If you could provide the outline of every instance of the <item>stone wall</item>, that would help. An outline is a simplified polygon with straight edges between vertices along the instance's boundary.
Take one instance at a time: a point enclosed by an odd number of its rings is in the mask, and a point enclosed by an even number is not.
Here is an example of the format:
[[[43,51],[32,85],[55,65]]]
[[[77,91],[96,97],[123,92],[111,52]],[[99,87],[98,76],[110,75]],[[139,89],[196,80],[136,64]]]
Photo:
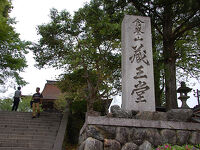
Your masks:
[[[131,119],[129,114],[129,118],[118,118],[103,116],[97,116],[99,117],[91,116],[87,116],[86,121],[83,127],[80,132],[79,143],[79,150],[138,150],[150,150],[154,147],[168,143],[174,145],[181,145],[188,144],[195,145],[200,143],[200,123],[188,122],[191,120],[188,120],[191,115],[190,111],[179,110],[175,110],[167,113],[159,112],[141,112],[134,115]]]

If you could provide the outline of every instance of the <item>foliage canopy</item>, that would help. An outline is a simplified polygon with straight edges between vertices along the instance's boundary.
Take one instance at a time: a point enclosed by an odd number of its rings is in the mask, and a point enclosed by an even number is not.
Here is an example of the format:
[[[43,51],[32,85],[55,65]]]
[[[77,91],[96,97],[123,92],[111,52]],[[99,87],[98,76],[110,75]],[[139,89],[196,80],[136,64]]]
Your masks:
[[[199,51],[200,35],[199,29],[200,21],[200,4],[198,0],[181,0],[177,1],[171,0],[166,1],[162,0],[135,0],[115,1],[93,0],[78,10],[73,17],[66,11],[59,12],[55,9],[52,9],[50,15],[51,19],[50,23],[38,27],[38,32],[41,36],[39,43],[34,45],[35,58],[40,68],[46,65],[57,67],[64,67],[67,71],[67,75],[63,77],[63,81],[69,82],[71,76],[78,77],[77,81],[71,80],[71,84],[74,82],[85,80],[85,83],[81,83],[79,87],[80,91],[84,92],[84,90],[89,91],[86,100],[92,102],[102,93],[108,96],[118,92],[120,88],[120,66],[121,53],[120,48],[121,22],[125,14],[148,16],[151,18],[153,43],[154,69],[157,105],[161,105],[160,101],[164,90],[165,94],[166,105],[168,109],[177,108],[176,83],[176,73],[181,70],[181,73],[189,73],[191,76],[198,77],[200,65],[199,59],[200,55]],[[91,80],[95,75],[95,82]],[[77,73],[82,70],[81,74]],[[88,75],[92,72],[92,76]],[[75,93],[82,93],[76,91]]]
[[[18,85],[23,85],[27,83],[19,76],[19,72],[24,70],[23,69],[28,65],[26,65],[25,54],[27,53],[26,49],[29,43],[27,42],[21,41],[19,37],[19,34],[15,32],[15,30],[13,26],[15,23],[14,19],[10,18],[9,14],[12,8],[10,1],[6,0],[1,0],[0,3],[0,84],[4,84],[7,80],[7,78],[11,77],[15,79]]]
[[[102,98],[109,97],[119,92],[120,86],[119,82],[120,80],[120,66],[121,62],[120,47],[120,40],[112,37],[116,37],[114,35],[120,31],[120,24],[111,22],[109,17],[105,13],[99,6],[99,4],[90,2],[92,3],[90,5],[86,5],[77,11],[72,18],[69,13],[65,11],[59,13],[56,9],[52,9],[50,14],[51,20],[49,24],[38,26],[38,31],[41,36],[41,38],[38,45],[36,43],[33,49],[36,57],[35,57],[39,67],[42,67],[46,65],[50,65],[56,67],[66,67],[67,74],[63,76],[62,81],[71,82],[70,85],[73,87],[84,89],[86,89],[81,91],[84,92],[85,98],[90,106],[87,107],[92,109],[94,101]],[[80,96],[81,93],[72,91],[76,96]],[[75,77],[77,79],[74,81]],[[80,85],[76,84],[80,83]]]
[[[197,0],[181,0],[177,1],[171,0],[166,1],[162,0],[137,0],[115,1],[107,1],[99,0],[105,5],[107,12],[112,16],[113,11],[117,11],[120,17],[121,12],[125,10],[127,7],[132,6],[134,11],[132,11],[131,15],[137,15],[148,16],[151,18],[152,28],[153,47],[154,55],[154,64],[156,95],[157,100],[157,105],[160,105],[159,102],[164,89],[165,91],[165,96],[166,104],[169,109],[177,107],[176,88],[176,70],[181,71],[178,75],[188,74],[194,77],[199,78],[198,74],[199,74],[200,63],[198,61],[200,57],[199,46],[200,37],[199,33],[200,17],[200,2]]]
[[[23,112],[29,112],[33,109],[30,108],[30,103],[32,96],[28,96],[23,98],[22,98],[19,103],[18,110],[16,111]],[[10,111],[12,110],[13,102],[14,100],[9,98],[7,99],[0,99],[0,110],[3,111]]]

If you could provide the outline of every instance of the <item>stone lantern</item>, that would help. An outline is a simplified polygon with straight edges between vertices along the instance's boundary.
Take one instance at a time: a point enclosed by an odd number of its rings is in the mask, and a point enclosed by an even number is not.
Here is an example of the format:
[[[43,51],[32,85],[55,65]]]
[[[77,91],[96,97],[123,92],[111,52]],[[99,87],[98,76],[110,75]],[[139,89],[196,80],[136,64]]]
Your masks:
[[[180,93],[180,97],[177,98],[180,99],[182,101],[182,105],[181,108],[186,109],[190,108],[189,107],[186,102],[187,100],[190,96],[187,96],[187,93],[191,91],[192,89],[188,87],[187,88],[185,82],[181,82],[181,87],[178,88],[177,93]]]

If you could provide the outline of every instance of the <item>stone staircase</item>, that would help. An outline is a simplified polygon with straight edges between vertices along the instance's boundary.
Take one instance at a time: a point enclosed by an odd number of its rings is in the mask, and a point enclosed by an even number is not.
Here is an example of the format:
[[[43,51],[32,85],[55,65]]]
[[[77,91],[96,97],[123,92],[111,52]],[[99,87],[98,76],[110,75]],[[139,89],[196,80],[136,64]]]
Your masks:
[[[32,114],[28,112],[10,112],[0,111],[0,150],[49,150],[53,149],[54,143],[55,142],[60,125],[62,117],[62,115],[57,113],[50,113],[42,112],[40,116],[40,118],[35,118],[33,119],[31,118]]]

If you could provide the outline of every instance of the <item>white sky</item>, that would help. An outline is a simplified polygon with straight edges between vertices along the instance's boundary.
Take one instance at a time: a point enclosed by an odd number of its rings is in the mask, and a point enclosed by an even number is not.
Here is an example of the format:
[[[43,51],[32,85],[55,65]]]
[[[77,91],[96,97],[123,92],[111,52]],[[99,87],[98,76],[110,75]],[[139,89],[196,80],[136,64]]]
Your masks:
[[[13,8],[10,15],[13,19],[14,17],[17,22],[16,26],[15,24],[16,32],[20,34],[20,36],[21,40],[25,40],[35,42],[40,38],[37,34],[36,27],[41,24],[48,23],[49,19],[50,10],[51,8],[55,8],[59,11],[66,9],[68,11],[72,14],[80,8],[87,2],[89,2],[89,0],[12,0]],[[63,72],[60,70],[56,70],[52,68],[44,69],[40,70],[34,67],[35,62],[33,58],[33,54],[30,52],[26,57],[28,66],[23,73],[19,73],[29,84],[24,87],[22,87],[22,94],[27,95],[32,95],[35,91],[36,87],[40,87],[42,91],[46,82],[46,80],[55,80],[58,75]],[[9,88],[5,93],[0,92],[0,98],[11,97],[13,97],[13,94],[15,90],[13,88]]]
[[[11,17],[15,17],[17,22],[15,26],[17,34],[18,33],[20,33],[20,37],[22,40],[26,40],[30,41],[35,42],[40,38],[37,34],[36,29],[37,25],[40,25],[44,23],[48,23],[50,10],[51,8],[55,8],[59,11],[65,9],[71,13],[72,14],[84,5],[85,3],[91,1],[89,0],[12,0],[13,6],[14,7],[11,12]],[[35,62],[33,58],[33,54],[29,53],[26,57],[29,65],[21,75],[29,84],[22,88],[22,93],[25,95],[32,95],[35,91],[35,87],[40,87],[42,91],[46,82],[46,80],[55,80],[56,78],[63,71],[52,69],[54,68],[42,69],[40,70],[34,67]],[[197,103],[197,99],[193,96],[193,92],[189,93],[190,98],[187,102],[187,103],[190,107],[194,107]],[[14,92],[14,88],[10,88],[7,92],[3,93],[0,92],[0,98],[7,97],[12,97]],[[198,82],[197,84],[192,86],[188,85],[195,90],[200,89],[200,85]],[[118,96],[113,102],[113,104],[119,104],[121,97],[122,96]],[[181,104],[179,99],[179,101],[179,107]]]

